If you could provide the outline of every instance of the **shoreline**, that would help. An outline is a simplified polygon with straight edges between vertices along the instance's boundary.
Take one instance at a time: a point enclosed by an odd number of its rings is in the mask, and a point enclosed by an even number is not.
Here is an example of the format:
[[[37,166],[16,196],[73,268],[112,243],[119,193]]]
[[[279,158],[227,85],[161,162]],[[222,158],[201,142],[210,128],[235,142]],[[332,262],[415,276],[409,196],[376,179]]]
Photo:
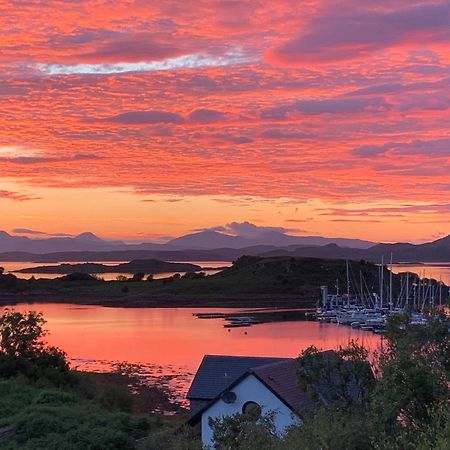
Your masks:
[[[132,364],[125,362],[121,362],[106,370],[99,371],[90,369],[84,370],[82,368],[76,367],[71,369],[74,373],[86,374],[101,383],[110,384],[120,386],[132,394],[135,412],[151,414],[161,414],[165,416],[184,415],[187,411],[187,404],[179,395],[175,395],[174,388],[170,386],[170,379],[181,378],[186,378],[189,374],[178,373],[170,375],[168,374],[160,376],[150,375],[141,373],[146,369],[144,364]]]
[[[195,296],[195,298],[174,296],[162,296],[147,298],[143,297],[139,298],[135,298],[131,297],[103,299],[81,295],[77,296],[51,293],[42,293],[32,293],[0,294],[0,305],[4,306],[13,304],[56,303],[128,308],[171,308],[175,307],[196,308],[286,308],[303,308],[310,309],[315,307],[317,299],[306,298],[302,299],[297,297],[289,296],[278,296],[275,298],[272,296],[254,296],[246,298],[238,297],[207,297]]]

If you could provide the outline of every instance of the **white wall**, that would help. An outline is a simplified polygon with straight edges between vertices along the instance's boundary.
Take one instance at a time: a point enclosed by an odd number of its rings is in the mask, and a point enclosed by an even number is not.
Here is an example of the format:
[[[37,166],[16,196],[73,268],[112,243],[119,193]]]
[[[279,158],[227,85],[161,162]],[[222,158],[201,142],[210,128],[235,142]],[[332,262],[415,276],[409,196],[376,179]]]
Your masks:
[[[236,401],[232,404],[227,404],[219,399],[206,410],[202,414],[201,428],[202,432],[202,441],[205,448],[213,448],[213,432],[208,423],[210,417],[215,418],[219,418],[242,412],[243,405],[247,402],[252,401],[257,403],[261,406],[263,415],[273,411],[274,415],[274,424],[277,430],[280,434],[284,432],[287,427],[295,423],[301,423],[300,419],[277,397],[263,384],[253,375],[249,375],[231,390],[236,394]]]

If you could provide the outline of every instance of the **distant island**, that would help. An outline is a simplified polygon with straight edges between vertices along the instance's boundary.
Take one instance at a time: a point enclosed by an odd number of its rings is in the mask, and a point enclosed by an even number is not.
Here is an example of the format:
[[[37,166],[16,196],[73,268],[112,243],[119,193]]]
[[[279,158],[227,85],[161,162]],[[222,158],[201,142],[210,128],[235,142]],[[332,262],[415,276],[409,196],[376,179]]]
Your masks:
[[[175,263],[162,261],[154,259],[145,259],[143,260],[134,260],[130,262],[116,265],[109,265],[93,263],[71,264],[65,264],[46,266],[42,266],[27,268],[15,271],[17,273],[26,273],[31,274],[35,273],[44,274],[70,274],[75,273],[92,274],[113,273],[134,274],[138,273],[151,274],[158,274],[168,272],[195,272],[202,269],[199,265],[188,263]]]

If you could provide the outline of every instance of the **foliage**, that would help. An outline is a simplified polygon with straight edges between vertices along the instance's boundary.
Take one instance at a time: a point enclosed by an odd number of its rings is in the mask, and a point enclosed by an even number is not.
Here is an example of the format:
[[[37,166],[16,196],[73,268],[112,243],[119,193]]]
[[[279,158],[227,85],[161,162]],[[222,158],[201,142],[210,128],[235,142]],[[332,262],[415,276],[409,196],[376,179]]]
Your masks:
[[[201,450],[202,448],[201,441],[199,436],[195,429],[186,426],[184,427],[175,429],[173,428],[164,429],[155,433],[151,433],[148,437],[139,442],[137,448],[139,450]]]
[[[41,353],[44,349],[45,344],[43,338],[46,333],[44,329],[45,321],[42,314],[32,311],[23,314],[15,311],[6,311],[0,318],[0,331],[1,337],[0,346],[0,350],[4,355],[26,358]]]
[[[99,277],[87,273],[77,272],[73,272],[75,273],[71,273],[59,278],[59,280],[67,282],[93,282],[102,281]]]
[[[368,395],[374,383],[374,378],[370,366],[367,361],[368,353],[366,349],[351,341],[348,347],[340,347],[338,351],[331,351],[323,352],[312,346],[303,351],[298,360],[298,377],[300,388],[308,392],[312,398],[318,401],[319,399],[325,400],[329,403],[343,407],[349,407],[362,402]]]
[[[13,433],[0,441],[0,447],[5,450],[27,449],[34,450],[66,449],[71,450],[107,449],[116,450],[135,449],[136,440],[145,437],[152,425],[146,417],[128,414],[124,412],[104,407],[96,396],[90,399],[85,396],[84,388],[78,384],[61,388],[49,384],[42,386],[42,380],[33,381],[23,377],[0,380],[0,427],[12,427]],[[84,384],[89,383],[84,378]]]
[[[186,272],[182,277],[182,278],[187,279],[199,279],[204,278],[207,276],[205,272]]]
[[[280,441],[277,450],[295,450],[300,448],[304,450],[368,450],[373,448],[371,439],[370,426],[365,411],[357,407],[352,411],[340,409],[334,407],[320,408],[313,416],[307,418],[301,426],[293,426]]]
[[[11,274],[4,274],[4,268],[1,268],[0,275],[0,293],[2,289],[11,292],[20,291],[21,285],[21,280],[18,279],[15,275]]]
[[[213,430],[213,438],[216,450],[250,450],[254,449],[267,450],[275,449],[278,441],[272,413],[268,413],[256,421],[251,416],[244,414],[237,414],[216,419],[209,419],[209,425]]]
[[[56,383],[66,383],[69,378],[69,369],[65,353],[56,347],[48,346],[44,339],[46,334],[45,327],[45,321],[41,313],[31,311],[24,313],[13,311],[6,311],[0,318],[0,377],[10,377],[19,374],[35,379],[44,378],[50,379]]]
[[[388,324],[386,336],[387,340],[379,359],[381,377],[376,387],[372,405],[375,418],[380,422],[380,426],[387,432],[395,430],[403,432],[408,429],[415,433],[422,433],[435,419],[437,412],[448,407],[448,383],[450,350],[448,332],[448,325],[442,317],[430,318],[428,327],[411,325],[407,316],[392,317]]]

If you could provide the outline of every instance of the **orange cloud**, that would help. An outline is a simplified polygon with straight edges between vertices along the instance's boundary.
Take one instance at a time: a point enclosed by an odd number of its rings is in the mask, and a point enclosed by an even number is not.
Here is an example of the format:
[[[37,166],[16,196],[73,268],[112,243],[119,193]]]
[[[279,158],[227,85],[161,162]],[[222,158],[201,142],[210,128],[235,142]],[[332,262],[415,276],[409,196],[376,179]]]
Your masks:
[[[2,3],[0,58],[1,79],[0,94],[0,187],[3,199],[21,199],[20,189],[3,187],[12,181],[31,189],[123,189],[133,196],[176,195],[240,198],[311,200],[326,203],[331,210],[349,206],[370,207],[385,202],[444,204],[448,197],[450,165],[449,141],[450,80],[449,7],[445,1],[383,0],[370,6],[355,0],[307,0],[300,5],[289,0],[255,2],[203,0],[190,4],[176,0],[170,2],[83,0],[74,3],[51,0],[44,2]],[[254,214],[251,200],[246,205],[249,220]],[[278,206],[273,206],[270,214],[277,218]],[[229,218],[219,218],[212,223],[226,223]],[[421,212],[404,211],[406,218]]]

